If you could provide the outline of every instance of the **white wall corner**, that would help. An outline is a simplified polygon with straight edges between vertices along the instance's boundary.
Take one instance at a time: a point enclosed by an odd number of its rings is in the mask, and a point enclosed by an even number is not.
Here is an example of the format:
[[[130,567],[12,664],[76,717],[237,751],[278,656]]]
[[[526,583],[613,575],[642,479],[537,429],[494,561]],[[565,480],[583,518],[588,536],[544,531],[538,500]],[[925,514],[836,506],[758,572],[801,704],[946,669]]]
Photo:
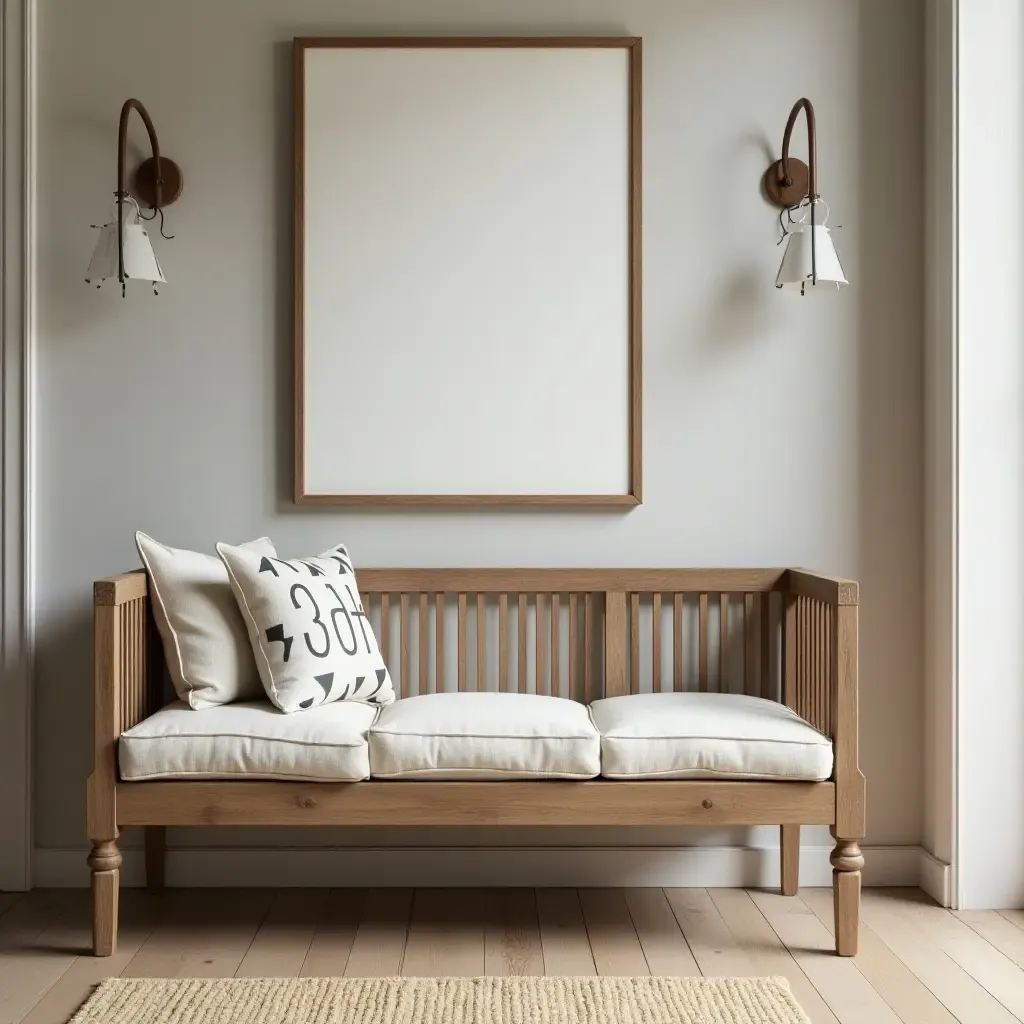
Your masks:
[[[2,152],[0,156],[0,216],[3,232],[3,253],[0,277],[0,396],[2,423],[0,454],[0,704],[0,814],[0,889],[25,890],[32,884],[32,725],[33,567],[32,549],[34,244],[35,118],[35,0],[5,0],[0,21]]]
[[[548,848],[472,847],[368,848],[334,848],[170,848],[167,861],[168,885],[205,887],[358,886],[370,880],[388,879],[392,884],[433,887],[578,887],[779,887],[780,861],[778,848],[712,847],[568,847]],[[865,847],[865,886],[924,886],[924,861],[940,864],[918,847]],[[89,884],[85,847],[78,849],[37,848],[34,865],[36,884],[45,887],[81,887]],[[826,887],[832,885],[831,847],[804,847],[801,851],[800,882],[805,887]],[[122,881],[128,887],[144,885],[143,851],[123,850]]]

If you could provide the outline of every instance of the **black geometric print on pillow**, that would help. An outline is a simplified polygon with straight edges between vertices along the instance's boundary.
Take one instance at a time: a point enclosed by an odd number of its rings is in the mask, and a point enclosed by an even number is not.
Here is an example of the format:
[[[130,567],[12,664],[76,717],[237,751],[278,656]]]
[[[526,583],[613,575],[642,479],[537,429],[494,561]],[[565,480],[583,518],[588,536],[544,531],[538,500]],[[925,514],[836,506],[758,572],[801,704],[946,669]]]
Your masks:
[[[347,684],[344,689],[338,698],[338,701],[344,701],[348,697],[350,688]]]
[[[387,673],[386,669],[377,669],[375,672],[377,679],[377,686],[368,697],[364,698],[367,702],[377,702],[376,694],[379,692],[384,682],[387,677]]]
[[[279,575],[268,557],[263,556],[258,571],[261,573],[267,571],[271,572],[275,577]]]
[[[354,696],[358,691],[360,687],[365,680],[365,676],[358,676],[355,680],[354,686],[352,688],[352,695]]]
[[[315,681],[320,684],[324,691],[324,701],[326,702],[330,694],[334,678],[334,673],[331,672],[320,675],[314,676]]]
[[[284,662],[288,663],[291,648],[294,637],[285,635],[283,624],[278,624],[271,627],[266,630],[266,637],[269,643],[277,642],[281,642],[284,646],[283,658]]]
[[[336,554],[332,555],[331,558],[340,564],[339,575],[343,575],[355,572],[346,548],[342,545],[335,549]]]
[[[311,576],[325,576],[326,574],[323,570],[311,562],[301,561],[301,564],[305,565],[310,571]]]
[[[307,709],[311,707],[314,702],[314,698],[310,698],[306,700],[299,703],[299,707],[302,709]]]

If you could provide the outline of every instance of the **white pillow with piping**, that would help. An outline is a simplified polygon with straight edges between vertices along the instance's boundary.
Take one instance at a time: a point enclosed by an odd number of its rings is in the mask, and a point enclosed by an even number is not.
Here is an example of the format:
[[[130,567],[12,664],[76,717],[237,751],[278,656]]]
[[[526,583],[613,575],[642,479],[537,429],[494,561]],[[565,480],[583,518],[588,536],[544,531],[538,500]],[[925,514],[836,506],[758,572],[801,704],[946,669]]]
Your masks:
[[[260,699],[265,695],[244,622],[234,598],[224,564],[215,556],[165,545],[138,531],[135,536],[140,557],[149,577],[152,611],[161,637],[169,673],[178,697],[196,711],[238,701]],[[241,546],[256,557],[277,555],[270,538],[264,537]]]

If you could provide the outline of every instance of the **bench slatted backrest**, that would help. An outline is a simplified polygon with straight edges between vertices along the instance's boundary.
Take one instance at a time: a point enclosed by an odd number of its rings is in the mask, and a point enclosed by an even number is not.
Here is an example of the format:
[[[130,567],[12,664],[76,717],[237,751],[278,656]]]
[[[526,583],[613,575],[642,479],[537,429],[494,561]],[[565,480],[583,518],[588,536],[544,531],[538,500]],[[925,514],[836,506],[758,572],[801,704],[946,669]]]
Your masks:
[[[633,692],[682,690],[745,693],[781,700],[783,595],[777,592],[781,570],[537,569],[388,569],[357,571],[360,593],[400,696],[449,690],[491,690],[548,694],[583,701]]]

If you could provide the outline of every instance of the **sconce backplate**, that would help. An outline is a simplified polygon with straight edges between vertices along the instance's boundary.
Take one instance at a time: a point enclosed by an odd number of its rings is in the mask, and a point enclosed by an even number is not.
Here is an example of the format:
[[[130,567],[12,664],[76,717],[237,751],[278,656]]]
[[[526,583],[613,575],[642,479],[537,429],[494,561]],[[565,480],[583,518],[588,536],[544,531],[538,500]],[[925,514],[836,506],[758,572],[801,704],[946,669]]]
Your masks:
[[[765,173],[763,180],[764,192],[768,200],[777,206],[787,208],[799,205],[808,194],[809,184],[809,172],[807,164],[791,156],[788,161],[791,184],[787,184],[783,171],[782,160],[775,161]]]
[[[141,163],[135,173],[132,192],[135,197],[142,206],[151,208],[155,207],[155,185],[156,163],[154,158],[150,157]],[[183,181],[181,168],[176,162],[165,156],[161,156],[160,162],[162,175],[161,196],[161,206],[167,206],[175,202],[182,192]]]

